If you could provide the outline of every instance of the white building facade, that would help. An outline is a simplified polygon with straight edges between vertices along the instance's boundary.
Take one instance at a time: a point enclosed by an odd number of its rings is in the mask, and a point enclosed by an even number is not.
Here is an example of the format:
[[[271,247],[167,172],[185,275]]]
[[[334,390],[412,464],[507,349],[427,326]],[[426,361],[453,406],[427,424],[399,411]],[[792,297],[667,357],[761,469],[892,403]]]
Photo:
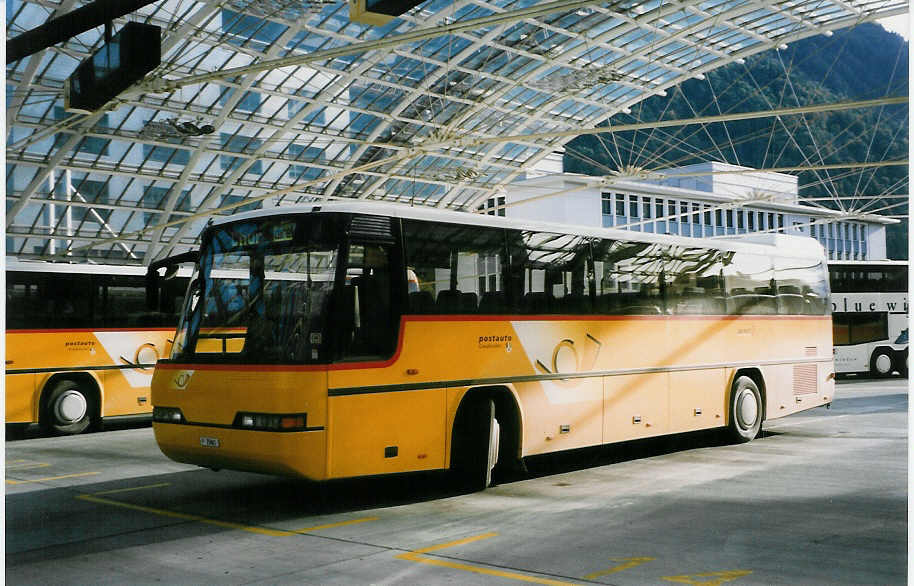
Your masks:
[[[886,226],[898,221],[876,215],[850,216],[839,211],[799,204],[797,177],[786,174],[758,171],[726,164],[713,162],[665,170],[662,178],[609,178],[559,173],[530,177],[509,186],[503,197],[490,199],[485,206],[492,213],[502,213],[509,217],[580,225],[609,227],[703,238],[761,232],[794,234],[815,237],[826,250],[830,260],[881,260],[886,258]]]

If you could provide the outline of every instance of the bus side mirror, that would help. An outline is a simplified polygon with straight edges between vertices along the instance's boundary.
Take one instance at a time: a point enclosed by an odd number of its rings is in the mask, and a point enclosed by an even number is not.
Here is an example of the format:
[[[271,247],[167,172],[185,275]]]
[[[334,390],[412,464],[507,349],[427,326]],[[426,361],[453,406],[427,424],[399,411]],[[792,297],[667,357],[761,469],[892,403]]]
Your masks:
[[[160,278],[157,269],[151,269],[147,271],[146,280],[146,308],[150,311],[158,311],[159,302]]]
[[[146,303],[148,311],[157,311],[159,307],[160,280],[168,280],[172,278],[177,274],[180,264],[185,263],[197,263],[199,259],[199,251],[190,251],[152,262],[147,268],[146,283]],[[159,269],[165,268],[164,276],[159,276]]]

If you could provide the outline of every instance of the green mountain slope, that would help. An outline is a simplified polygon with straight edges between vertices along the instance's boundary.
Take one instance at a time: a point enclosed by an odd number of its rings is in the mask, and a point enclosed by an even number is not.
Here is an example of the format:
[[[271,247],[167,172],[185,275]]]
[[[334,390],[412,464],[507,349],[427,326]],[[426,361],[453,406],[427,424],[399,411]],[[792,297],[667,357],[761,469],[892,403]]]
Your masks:
[[[813,166],[841,163],[878,162],[907,159],[908,146],[908,108],[904,105],[798,116],[752,120],[651,131],[628,132],[579,137],[566,145],[565,171],[599,175],[630,167],[655,169],[713,160],[759,168]],[[770,51],[708,73],[704,80],[694,79],[636,106],[630,115],[617,115],[611,125],[740,112],[747,112],[811,104],[822,104],[908,94],[908,44],[901,37],[874,24],[863,24],[828,37],[820,36],[798,41],[786,49]],[[843,169],[799,172],[800,197],[826,198],[840,196],[845,199],[820,202],[830,207],[869,211],[889,215],[907,215],[907,200],[883,196],[908,193],[908,166],[888,166],[864,170]],[[907,218],[900,225],[890,227],[887,241],[890,258],[907,258]]]

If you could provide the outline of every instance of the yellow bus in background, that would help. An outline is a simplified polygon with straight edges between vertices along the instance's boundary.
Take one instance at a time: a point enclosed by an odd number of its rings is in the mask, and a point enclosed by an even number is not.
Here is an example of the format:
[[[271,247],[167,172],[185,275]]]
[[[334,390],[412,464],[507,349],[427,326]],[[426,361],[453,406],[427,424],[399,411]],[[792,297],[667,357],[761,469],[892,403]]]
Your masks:
[[[102,417],[150,414],[149,386],[155,361],[168,355],[187,285],[187,277],[172,279],[163,287],[162,304],[153,311],[147,310],[145,268],[137,266],[83,265],[8,260],[6,264],[6,293],[5,420],[11,432],[33,423],[40,423],[47,433],[76,434],[100,425]]]
[[[756,438],[764,421],[832,402],[833,394],[832,329],[825,255],[813,239],[773,234],[710,241],[637,232],[530,223],[490,216],[356,202],[250,212],[215,221],[203,231],[200,255],[170,357],[157,362],[152,387],[154,433],[161,450],[172,459],[215,469],[229,468],[321,480],[436,469],[454,469],[470,488],[484,489],[501,470],[516,467],[528,456],[667,434],[723,427],[738,442]]]

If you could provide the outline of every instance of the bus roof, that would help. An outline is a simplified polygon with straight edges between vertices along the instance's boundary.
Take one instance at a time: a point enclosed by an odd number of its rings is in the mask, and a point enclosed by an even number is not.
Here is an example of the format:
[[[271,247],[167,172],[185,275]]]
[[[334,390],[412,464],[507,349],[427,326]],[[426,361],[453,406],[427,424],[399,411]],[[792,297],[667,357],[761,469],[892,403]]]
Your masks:
[[[280,215],[320,213],[347,213],[373,215],[457,224],[572,234],[619,240],[671,244],[734,251],[754,252],[766,255],[775,254],[794,257],[811,258],[825,260],[824,248],[811,237],[768,233],[758,233],[717,238],[698,238],[607,228],[602,228],[516,219],[489,215],[438,209],[422,206],[410,206],[385,202],[368,202],[360,201],[346,202],[334,201],[301,206],[282,206],[246,212],[212,220],[213,227],[244,220]]]
[[[128,275],[146,275],[146,270],[145,266],[129,265],[79,264],[73,263],[58,263],[39,261],[26,261],[7,258],[5,264],[6,271],[40,272],[44,273],[87,274]]]
[[[43,273],[73,274],[123,275],[142,276],[147,275],[147,267],[135,265],[78,264],[74,263],[57,263],[41,261],[29,261],[7,258],[5,264],[5,271]],[[177,275],[183,277],[189,277],[191,273],[190,268],[182,268]]]

